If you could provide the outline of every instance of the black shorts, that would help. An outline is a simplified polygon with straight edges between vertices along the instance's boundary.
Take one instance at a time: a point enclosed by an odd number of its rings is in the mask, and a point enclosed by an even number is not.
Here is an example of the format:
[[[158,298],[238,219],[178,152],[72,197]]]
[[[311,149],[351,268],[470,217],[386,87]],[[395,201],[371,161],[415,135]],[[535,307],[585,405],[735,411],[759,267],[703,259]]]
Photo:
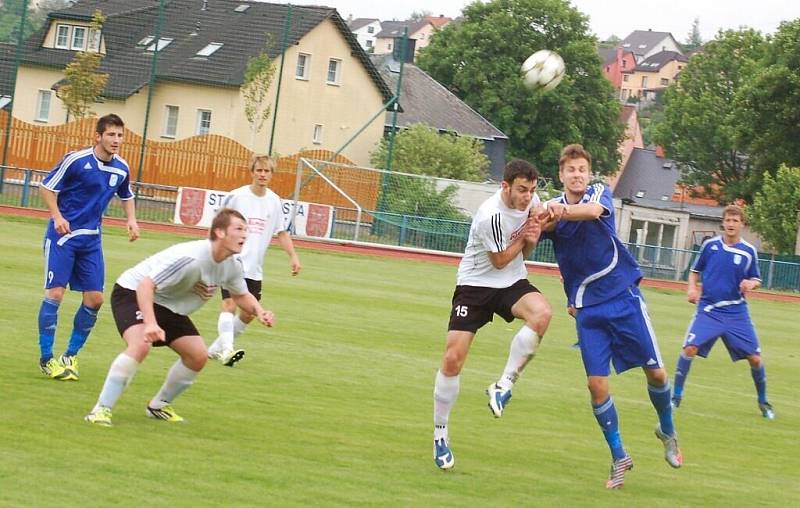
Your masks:
[[[143,323],[142,315],[139,309],[135,291],[120,286],[115,283],[111,297],[112,314],[121,337],[129,327]],[[152,344],[155,347],[167,345],[174,340],[184,336],[195,336],[200,335],[197,329],[188,316],[178,314],[165,307],[154,303],[154,311],[157,323],[165,332],[165,341]]]
[[[262,285],[262,281],[258,280],[251,279],[245,278],[245,280],[248,292],[254,296],[258,302],[261,300]],[[231,298],[231,293],[222,287],[221,294],[223,299]]]
[[[493,313],[500,316],[508,323],[515,319],[511,310],[514,304],[527,294],[540,291],[526,279],[520,279],[508,288],[497,288],[462,285],[456,286],[453,296],[451,313],[448,330],[466,331],[474,333],[485,324],[493,320]]]

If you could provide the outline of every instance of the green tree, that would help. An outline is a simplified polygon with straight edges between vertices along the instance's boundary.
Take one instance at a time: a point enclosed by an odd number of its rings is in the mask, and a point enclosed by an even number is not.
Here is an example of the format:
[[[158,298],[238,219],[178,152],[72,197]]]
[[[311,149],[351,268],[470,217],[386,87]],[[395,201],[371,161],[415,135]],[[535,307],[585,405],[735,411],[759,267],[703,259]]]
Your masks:
[[[800,91],[800,18],[790,22],[784,22],[769,41],[765,55],[753,69],[752,78],[747,82],[738,96],[736,106],[739,113],[739,142],[746,146],[759,172],[767,170],[774,174],[774,170],[781,164],[800,167]]]
[[[610,49],[615,48],[622,42],[621,38],[614,34],[612,34],[608,39],[599,42],[598,45],[599,48],[603,48]]]
[[[690,31],[687,35],[687,39],[682,45],[683,51],[689,52],[693,51],[703,46],[703,42],[699,27],[700,23],[699,18],[695,18],[692,24],[692,27]]]
[[[432,12],[426,9],[418,11],[413,11],[409,16],[408,20],[414,22],[421,21],[424,17],[432,16]]]
[[[421,124],[417,124],[396,134],[392,168],[401,172],[434,176],[459,180],[480,181],[485,180],[488,175],[489,159],[483,152],[483,143],[475,138],[458,136],[448,133],[440,134],[436,130]],[[384,167],[388,149],[388,138],[383,138],[379,143],[377,148],[371,155],[371,164],[376,167]]]
[[[101,32],[105,18],[99,10],[94,13],[89,30],[89,46],[91,46],[93,38],[97,38],[97,49],[78,52],[73,59],[66,67],[64,71],[65,76],[64,83],[58,87],[57,94],[61,100],[67,112],[67,117],[83,118],[94,114],[91,106],[100,98],[108,79],[108,75],[97,72],[104,56],[99,52]]]
[[[689,186],[700,186],[706,194],[722,202],[731,202],[741,197],[750,203],[759,181],[758,175],[754,174],[752,161],[737,138],[741,120],[735,105],[737,94],[749,78],[765,50],[765,41],[758,31],[750,29],[721,31],[714,40],[706,44],[703,51],[693,56],[682,72],[677,84],[668,88],[664,97],[664,119],[655,127],[654,140],[665,148],[667,154],[681,165],[683,183]]]
[[[800,213],[800,167],[790,167],[782,164],[774,179],[768,172],[764,176],[763,186],[760,191],[756,193],[752,206],[748,207],[748,215],[752,228],[761,235],[770,248],[779,254],[794,254],[798,229],[798,213]]]
[[[251,127],[252,138],[251,142],[255,145],[255,137],[271,114],[271,105],[265,101],[275,74],[275,65],[269,53],[272,46],[272,39],[268,36],[265,44],[260,53],[252,57],[248,60],[244,74],[242,89],[245,116]]]
[[[23,31],[23,39],[26,39],[42,25],[37,24],[36,19],[31,17],[31,6],[29,1],[23,0],[4,0],[0,6],[0,42],[17,43],[23,9],[27,9],[28,13]]]
[[[579,141],[593,154],[595,171],[600,174],[614,173],[618,168],[619,155],[617,149],[623,135],[623,127],[619,121],[620,105],[609,82],[601,75],[602,63],[596,50],[596,40],[589,34],[588,19],[565,0],[495,0],[485,3],[475,2],[464,8],[462,22],[448,25],[434,35],[429,46],[420,51],[418,65],[508,135],[510,155],[534,162],[544,175],[552,178],[556,177],[558,157],[562,146]],[[567,75],[557,89],[548,93],[533,92],[524,86],[519,71],[521,63],[533,52],[546,48],[558,52],[567,64]]]

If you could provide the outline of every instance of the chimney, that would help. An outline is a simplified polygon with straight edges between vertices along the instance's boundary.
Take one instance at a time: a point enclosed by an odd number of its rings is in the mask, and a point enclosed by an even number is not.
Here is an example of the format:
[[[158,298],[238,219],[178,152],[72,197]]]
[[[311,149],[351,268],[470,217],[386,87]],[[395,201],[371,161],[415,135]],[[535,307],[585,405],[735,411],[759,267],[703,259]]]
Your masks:
[[[660,145],[656,145],[656,149],[655,152],[657,157],[663,158],[665,157],[665,153],[663,147]]]

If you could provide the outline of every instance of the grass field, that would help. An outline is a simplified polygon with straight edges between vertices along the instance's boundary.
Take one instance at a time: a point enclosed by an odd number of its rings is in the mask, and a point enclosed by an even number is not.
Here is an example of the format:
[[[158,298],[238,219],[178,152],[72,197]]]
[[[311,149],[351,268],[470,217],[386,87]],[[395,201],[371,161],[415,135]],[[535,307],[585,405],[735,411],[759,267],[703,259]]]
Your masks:
[[[501,371],[515,327],[497,321],[480,331],[462,376],[461,394],[451,417],[451,442],[457,461],[454,472],[437,471],[431,458],[432,384],[441,354],[456,267],[300,249],[303,273],[292,279],[284,253],[274,246],[266,262],[265,302],[279,317],[275,329],[252,326],[237,342],[248,351],[245,359],[232,370],[210,362],[195,384],[175,405],[186,424],[167,424],[144,417],[145,404],[161,384],[175,353],[165,348],[153,351],[116,407],[113,428],[96,428],[81,419],[95,402],[110,362],[123,347],[107,306],[81,355],[81,381],[61,384],[39,374],[36,315],[42,297],[41,220],[0,217],[0,331],[0,506],[314,506],[318,505],[459,506],[721,506],[795,506],[800,496],[799,404],[795,387],[800,367],[795,304],[753,301],[750,306],[764,346],[770,397],[778,416],[772,423],[760,417],[747,364],[732,364],[720,345],[708,360],[695,362],[677,422],[686,465],[679,471],[668,468],[653,430],[656,421],[640,371],[612,377],[611,384],[620,415],[623,439],[636,464],[621,492],[604,490],[610,456],[591,411],[571,319],[562,311],[564,299],[557,277],[532,276],[557,311],[540,353],[515,387],[515,397],[501,421],[490,417],[483,390]],[[693,310],[680,292],[644,290],[668,369],[672,373],[682,336]],[[108,288],[123,269],[183,237],[146,232],[138,242],[129,245],[120,229],[107,228],[105,240]],[[56,351],[63,351],[78,298],[73,292],[62,305]],[[209,342],[215,336],[218,307],[213,301],[192,317]]]

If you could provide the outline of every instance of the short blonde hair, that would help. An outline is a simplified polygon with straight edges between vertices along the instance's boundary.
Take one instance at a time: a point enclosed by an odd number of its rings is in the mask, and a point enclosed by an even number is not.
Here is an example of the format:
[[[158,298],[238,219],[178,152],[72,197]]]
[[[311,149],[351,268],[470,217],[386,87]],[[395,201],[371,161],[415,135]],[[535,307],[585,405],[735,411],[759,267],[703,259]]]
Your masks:
[[[580,144],[571,144],[564,147],[561,152],[559,160],[559,168],[562,168],[568,160],[583,158],[587,161],[590,168],[592,160],[591,154]]]
[[[743,223],[745,220],[745,214],[743,209],[737,205],[731,204],[725,207],[722,212],[722,217],[724,221],[726,216],[738,216]]]
[[[263,164],[274,172],[276,168],[276,162],[274,158],[268,155],[264,154],[254,154],[251,158],[249,167],[251,172],[254,171],[257,164]]]

